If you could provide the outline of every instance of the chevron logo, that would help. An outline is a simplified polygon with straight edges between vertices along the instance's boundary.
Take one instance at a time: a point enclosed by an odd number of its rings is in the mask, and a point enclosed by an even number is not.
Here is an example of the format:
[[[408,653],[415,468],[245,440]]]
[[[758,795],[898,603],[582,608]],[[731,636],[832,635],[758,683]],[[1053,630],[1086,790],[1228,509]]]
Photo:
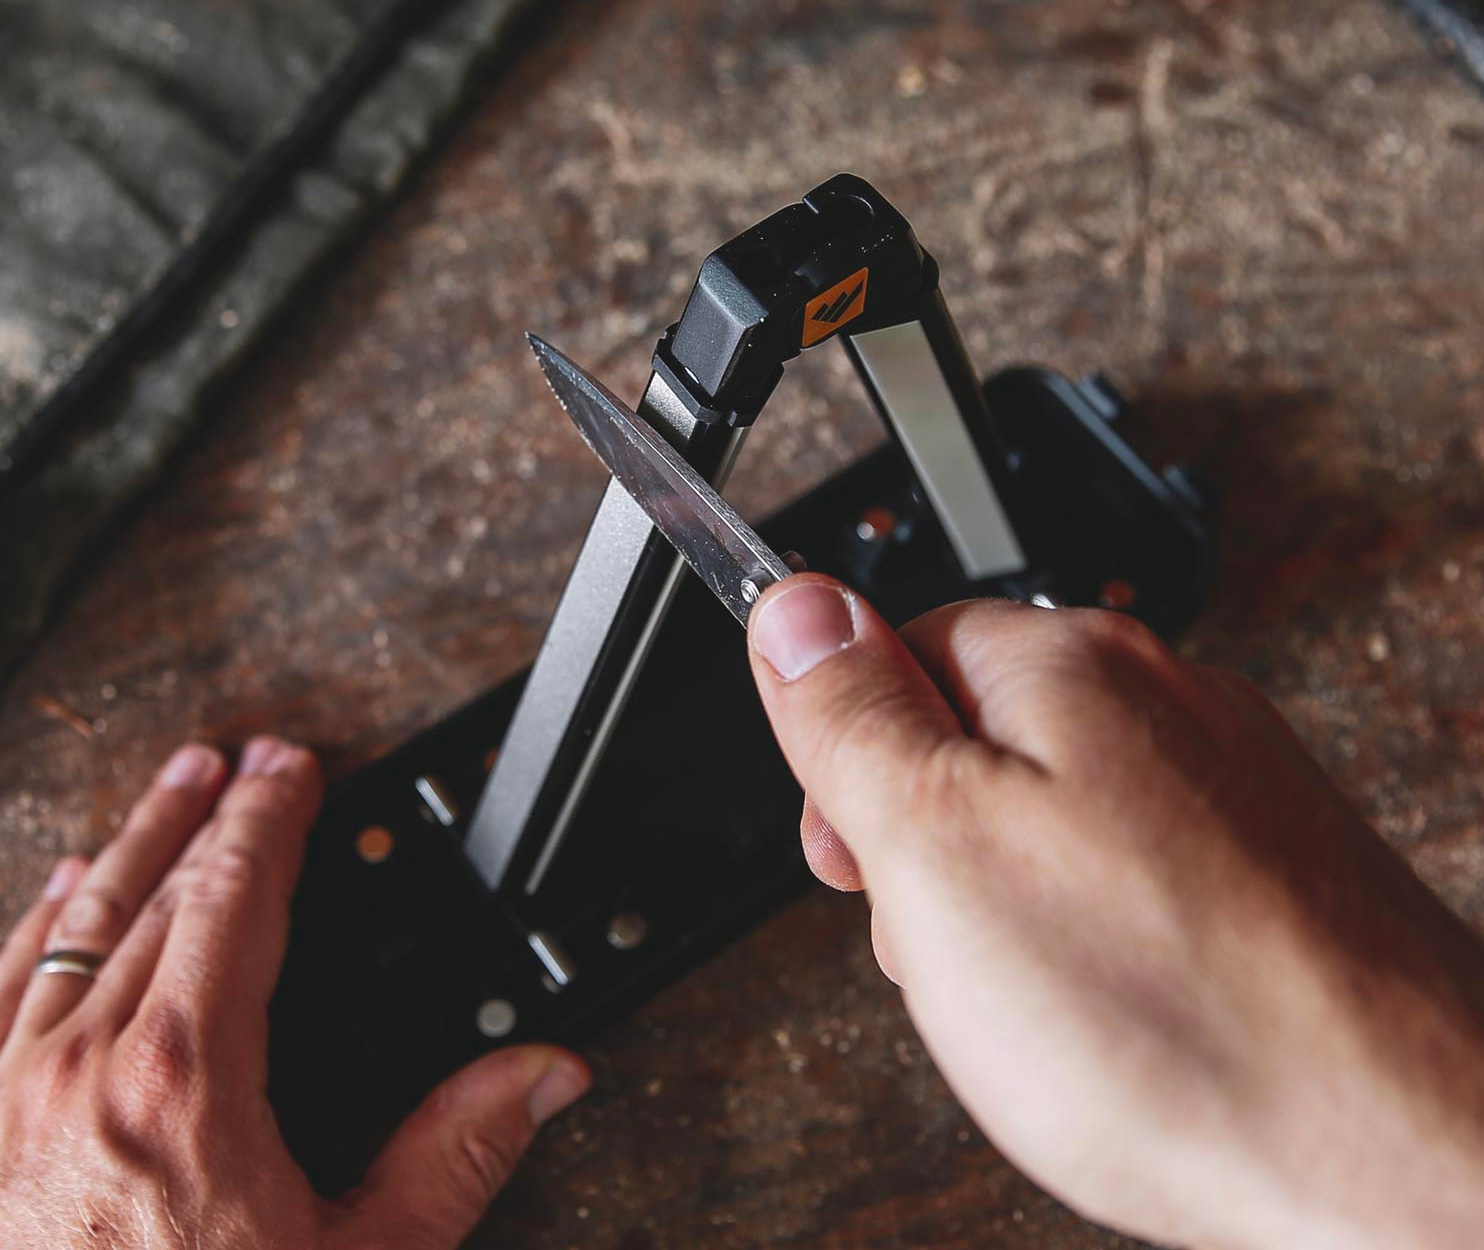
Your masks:
[[[869,268],[863,268],[810,300],[805,309],[802,346],[806,348],[822,340],[862,314],[867,306],[865,298],[869,273]]]
[[[864,280],[850,290],[844,293],[828,307],[819,310],[813,314],[812,320],[832,326],[836,325],[840,320],[848,306],[853,303],[864,287]]]

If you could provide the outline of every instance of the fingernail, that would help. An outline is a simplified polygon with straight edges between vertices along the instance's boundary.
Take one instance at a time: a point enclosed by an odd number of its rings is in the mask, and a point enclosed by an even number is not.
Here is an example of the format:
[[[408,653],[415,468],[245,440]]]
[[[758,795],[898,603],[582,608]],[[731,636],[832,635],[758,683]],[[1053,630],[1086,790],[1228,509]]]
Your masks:
[[[287,772],[302,766],[309,754],[301,748],[278,739],[261,736],[250,741],[242,753],[238,768],[239,776],[271,776]]]
[[[553,1061],[529,1095],[528,1107],[532,1120],[539,1126],[577,1101],[589,1088],[590,1078],[585,1069],[567,1059],[558,1059]]]
[[[162,770],[159,777],[159,783],[166,788],[201,788],[213,781],[222,765],[221,757],[213,750],[200,744],[189,744],[177,750]]]
[[[855,619],[848,593],[833,584],[816,581],[802,581],[785,589],[761,606],[751,623],[753,645],[783,681],[791,682],[805,675],[825,660],[850,646],[856,639]]]
[[[56,901],[66,898],[75,888],[88,868],[88,861],[78,857],[67,857],[58,862],[54,867],[44,889],[43,898],[48,901]]]

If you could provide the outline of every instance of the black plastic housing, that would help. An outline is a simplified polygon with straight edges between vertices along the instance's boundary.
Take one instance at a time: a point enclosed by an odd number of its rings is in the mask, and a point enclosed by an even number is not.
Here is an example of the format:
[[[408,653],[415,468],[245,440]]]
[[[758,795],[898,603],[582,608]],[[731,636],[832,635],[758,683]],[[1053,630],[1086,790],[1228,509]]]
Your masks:
[[[804,310],[813,296],[864,268],[870,268],[870,308],[851,328],[909,319],[905,309],[937,286],[937,268],[923,250],[907,220],[868,181],[843,173],[719,247],[703,263],[681,319],[656,350],[657,368],[678,380],[711,418],[736,426],[754,421],[782,375],[782,366],[802,351]]]

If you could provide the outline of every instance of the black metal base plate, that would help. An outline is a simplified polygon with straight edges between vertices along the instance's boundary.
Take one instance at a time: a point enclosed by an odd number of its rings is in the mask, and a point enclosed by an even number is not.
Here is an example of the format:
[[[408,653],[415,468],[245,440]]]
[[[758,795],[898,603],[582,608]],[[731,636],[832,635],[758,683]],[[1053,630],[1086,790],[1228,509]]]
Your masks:
[[[731,616],[693,579],[687,580],[549,880],[536,900],[491,898],[461,856],[462,819],[446,829],[428,811],[413,784],[433,775],[463,814],[471,812],[518,696],[519,680],[502,686],[350,778],[332,796],[311,838],[286,965],[272,1013],[271,1094],[287,1141],[322,1193],[352,1185],[389,1132],[439,1079],[495,1045],[530,1039],[576,1042],[704,959],[809,883],[796,832],[801,796],[769,732],[747,670],[744,640]],[[1043,593],[1062,603],[1096,603],[1112,584],[1136,613],[1167,629],[1192,611],[1209,577],[1210,551],[1196,505],[1180,479],[1152,473],[1110,428],[1122,401],[1102,382],[1073,383],[1040,370],[1011,370],[985,388],[996,420],[1010,441],[1044,567],[1012,580],[974,586],[962,578],[898,451],[883,447],[762,526],[768,541],[857,586],[894,622],[969,595]],[[578,974],[555,993],[523,934],[533,927],[557,936]],[[515,1027],[497,1043],[475,1026],[479,1006],[493,999],[513,1008]],[[610,921],[617,915],[643,916],[644,940],[625,950],[609,942]],[[369,827],[390,853],[367,858],[357,844]]]

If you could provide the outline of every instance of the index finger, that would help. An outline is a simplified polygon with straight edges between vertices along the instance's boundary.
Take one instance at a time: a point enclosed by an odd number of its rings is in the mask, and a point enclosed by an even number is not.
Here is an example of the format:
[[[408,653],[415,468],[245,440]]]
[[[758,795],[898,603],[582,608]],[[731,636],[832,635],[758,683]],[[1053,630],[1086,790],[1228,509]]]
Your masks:
[[[1049,610],[1011,601],[980,599],[951,604],[924,614],[901,630],[902,639],[975,736],[1032,761],[1049,774],[1084,759],[1091,740],[1089,726],[1133,725],[1157,709],[1184,713],[1181,726],[1198,719],[1208,694],[1192,678],[1192,673],[1147,626],[1129,615],[1096,609]]]

